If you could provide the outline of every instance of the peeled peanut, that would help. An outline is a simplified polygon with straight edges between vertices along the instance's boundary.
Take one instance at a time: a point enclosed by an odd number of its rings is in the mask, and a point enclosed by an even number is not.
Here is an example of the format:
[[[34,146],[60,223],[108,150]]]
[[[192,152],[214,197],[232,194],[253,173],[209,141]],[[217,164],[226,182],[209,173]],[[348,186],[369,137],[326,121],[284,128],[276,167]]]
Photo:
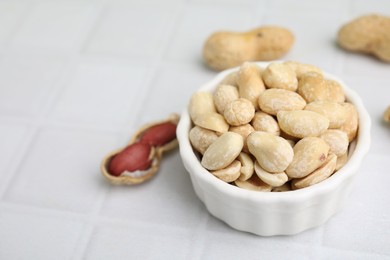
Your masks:
[[[260,74],[261,72],[258,66],[252,63],[246,62],[240,66],[237,77],[237,81],[239,93],[239,96],[246,99],[250,101],[257,110],[258,107],[258,98],[265,89],[265,87]]]
[[[300,138],[296,137],[293,136],[288,134],[281,129],[280,133],[281,134],[279,135],[288,141],[290,140],[294,142],[294,146],[296,142],[300,140]],[[291,146],[291,143],[290,144]]]
[[[232,32],[224,31],[213,33],[207,40],[203,49],[203,57],[207,65],[213,69],[218,70],[223,70],[229,68],[238,66],[244,62],[247,61],[275,60],[286,54],[291,47],[294,41],[294,36],[290,31],[284,28],[272,26],[264,26],[245,32]]]
[[[214,103],[218,113],[223,114],[224,111],[226,106],[232,101],[237,100],[239,97],[238,88],[231,85],[219,85],[215,91],[213,95],[214,99]]]
[[[240,162],[236,160],[228,166],[222,169],[214,171],[211,171],[212,174],[218,178],[225,182],[230,182],[234,181],[240,176],[241,162]]]
[[[274,117],[273,117],[266,113],[262,112],[256,112],[253,118],[251,123],[253,127],[256,131],[260,131],[267,132],[273,134],[277,136],[280,135],[280,129],[278,124]]]
[[[206,114],[212,113],[216,113],[216,111],[212,94],[210,92],[206,92],[198,91],[200,92],[195,92],[191,97],[189,105],[189,113],[192,120],[194,121],[200,116]]]
[[[347,163],[348,159],[348,152],[347,152],[342,155],[337,157],[336,168],[335,166],[335,171],[338,171],[340,169]]]
[[[350,142],[356,137],[358,128],[358,116],[356,108],[350,103],[345,103],[345,95],[340,84],[332,80],[326,79],[318,67],[295,62],[273,63],[263,72],[253,63],[246,62],[236,71],[231,73],[222,80],[213,94],[213,102],[210,102],[210,95],[202,93],[196,94],[192,97],[189,110],[195,126],[188,134],[194,149],[203,154],[201,165],[222,180],[247,189],[278,192],[302,188],[320,182],[344,166],[352,152],[355,142]],[[269,88],[265,89],[263,78]],[[282,77],[283,73],[287,73],[289,77]],[[295,81],[299,83],[295,84],[287,84]]]
[[[256,161],[255,166],[255,171],[259,178],[266,183],[272,186],[273,187],[277,187],[281,186],[287,182],[288,181],[288,177],[285,172],[275,173],[270,173],[261,168],[259,164]]]
[[[335,170],[336,164],[337,156],[331,153],[321,167],[316,170],[305,177],[304,178],[296,179],[292,180],[293,185],[297,188],[302,188],[310,186],[318,183],[321,182],[326,179],[331,175],[332,175]]]
[[[315,66],[292,61],[286,61],[288,62],[284,62],[284,63],[293,69],[298,79],[299,80],[303,74],[304,74],[308,72],[315,72],[321,74],[322,74],[322,70],[319,68]]]
[[[231,101],[231,102],[227,104],[223,113],[226,120],[230,125],[234,126],[238,126],[246,124],[250,122],[254,116],[255,112],[255,108],[249,100],[243,98],[239,98],[239,99]]]
[[[293,149],[294,153],[294,157],[290,165],[287,167],[286,172],[287,175],[292,178],[300,178],[304,177],[308,175],[322,165],[326,159],[330,148],[328,144],[323,140],[317,137],[306,137],[297,142]]]
[[[244,139],[245,140],[249,134],[255,131],[255,129],[249,124],[244,124],[246,125],[236,126],[230,126],[229,131],[237,133],[241,135]]]
[[[331,101],[340,103],[345,101],[345,97],[344,92],[340,84],[335,81],[326,79],[320,74],[316,72],[308,72],[301,76],[298,84],[298,88],[297,92],[309,103],[315,101]]]
[[[320,136],[320,138],[324,140],[330,147],[330,152],[335,154],[337,156],[341,156],[347,152],[348,146],[349,144],[348,137],[346,133],[340,130],[333,129],[329,129]]]
[[[256,191],[269,192],[272,190],[272,186],[271,186],[264,182],[255,174],[253,174],[252,177],[245,181],[238,179],[234,182],[236,186],[244,189]]]
[[[192,145],[195,149],[197,151],[203,154],[212,143],[218,138],[217,134],[213,131],[199,127],[200,126],[195,126],[190,130],[189,134],[189,138]]]
[[[258,100],[259,105],[261,110],[267,113],[272,115],[276,115],[280,111],[284,111],[301,110],[306,107],[306,102],[301,96],[296,93],[292,91],[281,89],[268,89],[263,92],[260,96]]]
[[[348,110],[341,104],[336,102],[328,101],[316,101],[309,103],[305,108],[305,110],[313,111],[322,115],[329,119],[329,128],[338,128],[342,126],[348,118]]]
[[[243,137],[244,143],[243,151],[245,152],[249,152],[249,149],[248,151],[246,140],[249,134],[255,131],[255,129],[249,124],[244,124],[246,125],[236,126],[230,126],[229,130],[230,132],[234,132],[239,134]]]
[[[299,110],[295,111],[278,111],[277,117],[281,130],[294,137],[302,138],[312,136],[318,136],[325,132],[329,125],[329,120],[325,117],[315,112],[303,110]]]
[[[208,147],[203,156],[201,162],[202,166],[209,170],[219,170],[224,168],[231,164],[237,157],[240,153],[243,147],[243,140],[242,136],[236,133],[231,132],[227,132],[222,135]]]
[[[241,152],[237,158],[241,163],[241,171],[240,169],[241,175],[239,176],[239,180],[243,181],[247,180],[253,175],[254,171],[254,163],[250,155],[246,153],[242,152]]]
[[[296,142],[292,140],[286,139],[288,143],[289,143],[292,148],[295,146]]]
[[[352,51],[355,51],[372,54],[385,62],[390,62],[390,17],[376,14],[372,14],[359,17],[344,25],[338,32],[338,44],[345,49]]]
[[[165,122],[153,125],[144,131],[142,133],[139,138],[139,142],[148,144],[155,147],[161,147],[169,143],[170,143],[176,139],[176,133],[177,123],[172,122],[168,121],[170,122]]]
[[[238,87],[237,82],[237,72],[235,71],[230,73],[220,82],[220,84],[225,85],[229,85],[233,86]]]
[[[269,133],[257,131],[252,133],[248,136],[247,141],[248,148],[251,154],[254,155],[257,161],[262,168],[269,172],[276,173],[282,172],[285,170],[292,160],[294,155],[293,150],[288,142],[284,139],[278,136]]]
[[[209,114],[205,114],[199,115],[193,120],[195,125],[214,131],[221,133],[224,133],[228,131],[229,127],[223,116],[217,113],[207,113]]]
[[[351,158],[355,150],[357,145],[357,141],[354,141],[350,142],[348,149],[348,160]]]
[[[350,142],[352,142],[355,138],[357,134],[358,129],[358,125],[359,119],[357,111],[354,105],[350,103],[343,103],[344,108],[346,109],[348,114],[347,119],[344,123],[339,129],[347,133],[349,141]]]
[[[272,188],[272,192],[282,192],[289,191],[291,190],[291,186],[289,182],[286,182],[286,183],[278,187],[274,187]]]
[[[296,91],[298,84],[297,76],[293,68],[283,63],[271,63],[265,70],[262,75],[264,82],[268,88],[285,89],[285,90]]]

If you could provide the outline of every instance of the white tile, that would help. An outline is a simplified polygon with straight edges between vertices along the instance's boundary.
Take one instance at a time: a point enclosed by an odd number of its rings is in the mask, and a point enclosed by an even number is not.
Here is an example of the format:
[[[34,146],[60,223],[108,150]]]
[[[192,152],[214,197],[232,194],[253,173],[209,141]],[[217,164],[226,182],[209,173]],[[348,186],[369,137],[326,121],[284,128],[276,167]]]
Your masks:
[[[390,196],[390,190],[386,189],[387,185],[390,181],[390,176],[386,174],[388,172],[388,168],[386,164],[388,160],[388,155],[384,154],[375,153],[371,150],[369,154],[364,159],[357,173],[357,180],[351,196],[351,203],[349,207],[359,212],[358,215],[363,218],[377,218],[379,222],[381,216],[390,220],[390,212],[386,210],[387,201],[382,199]],[[390,239],[390,230],[388,229],[388,234]],[[390,226],[390,221],[385,225]],[[367,196],[367,192],[369,192],[370,196]],[[351,212],[346,210],[346,213]]]
[[[269,239],[273,240],[281,243],[300,244],[309,245],[313,247],[318,245],[321,241],[322,237],[322,227],[317,227],[300,233],[295,235],[289,236],[276,236]],[[206,237],[208,233],[212,233],[213,235],[222,237],[229,234],[232,235],[242,235],[242,231],[235,230],[224,222],[214,217],[210,217],[206,225]]]
[[[364,161],[358,172],[358,177],[351,197],[345,208],[328,222],[327,227],[324,231],[323,241],[323,245],[338,249],[356,251],[361,252],[382,254],[390,256],[390,249],[388,245],[390,238],[390,213],[388,209],[388,198],[390,194],[388,187],[390,180],[390,176],[388,173],[388,155],[369,154]]]
[[[108,189],[109,185],[104,181],[99,169],[102,158],[115,147],[117,138],[111,135],[98,133],[78,131],[70,129],[64,130],[53,128],[39,132],[29,152],[5,195],[5,199],[8,201],[64,210],[70,210],[78,212],[90,212],[94,207],[103,193]]]
[[[286,56],[281,59],[294,60],[314,64],[331,73],[334,71],[334,64],[335,58],[339,50],[336,46],[335,41],[336,34],[340,25],[339,22],[339,14],[335,12],[325,14],[323,13],[306,12],[303,10],[300,12],[287,12],[289,11],[272,12],[266,13],[265,24],[273,24],[287,28],[295,35],[295,42],[291,49]]]
[[[361,98],[371,118],[372,123],[371,130],[371,135],[372,139],[370,153],[384,154],[388,153],[388,147],[390,147],[389,128],[388,124],[384,123],[382,118],[385,110],[390,104],[388,97],[390,94],[390,90],[384,87],[388,85],[388,81],[381,76],[375,77],[368,77],[363,74],[356,74],[356,76],[349,76],[345,77],[346,84],[357,92]]]
[[[6,1],[8,2],[0,2],[0,47],[5,47],[13,33],[16,29],[18,24],[22,22],[23,16],[26,12],[27,5],[26,3],[16,2]]]
[[[204,43],[208,37],[212,33],[216,31],[222,30],[243,31],[251,28],[251,21],[256,12],[256,8],[251,8],[247,6],[232,6],[218,5],[206,6],[188,5],[181,15],[180,23],[178,24],[173,38],[165,54],[165,57],[171,60],[179,60],[183,61],[200,62],[202,55],[202,48]]]
[[[172,113],[180,113],[187,107],[191,94],[199,89],[201,85],[209,81],[215,77],[215,72],[214,72],[206,68],[201,64],[167,64],[159,69],[151,82],[149,92],[142,106],[142,115],[138,120],[141,124],[160,119],[165,118]]]
[[[144,83],[147,75],[147,69],[145,66],[133,63],[129,64],[112,61],[93,61],[81,60],[80,63],[75,65],[75,72],[69,79],[56,104],[50,116],[52,119],[70,121],[91,123],[100,125],[109,124],[119,124],[126,121],[131,122],[134,118],[136,110],[143,100],[146,88]]]
[[[287,243],[280,240],[280,237],[262,237],[243,232],[233,232],[224,234],[216,233],[206,233],[204,237],[204,245],[200,259],[281,259],[313,259],[314,247],[303,243],[300,244],[296,243]]]
[[[134,56],[139,57],[152,57],[157,54],[162,42],[164,43],[165,31],[175,12],[169,5],[163,5],[157,4],[124,6],[113,6],[106,9],[97,23],[85,48],[86,53],[97,53]]]
[[[325,1],[297,0],[293,1],[287,0],[274,0],[269,2],[269,10],[288,10],[291,12],[303,12],[301,11],[308,12],[327,12],[332,11],[343,12],[339,9],[343,7],[345,8],[348,7],[345,3],[348,1],[331,0]]]
[[[13,161],[14,157],[16,156],[21,144],[25,137],[27,131],[27,127],[22,125],[16,125],[2,122],[0,125],[0,144],[1,142],[0,149],[0,177],[3,181],[0,184],[0,190],[4,189],[5,180],[12,176],[12,172],[8,172],[15,166],[10,164],[16,161]]]
[[[390,80],[390,72],[389,74],[390,66],[388,63],[383,62],[379,60],[373,56],[356,52],[346,52],[344,72],[347,76],[351,77],[355,77],[355,76],[359,78],[364,77],[377,79]]]
[[[390,181],[390,177],[388,174],[388,147],[390,146],[389,129],[382,121],[382,115],[388,103],[388,90],[382,86],[387,86],[386,73],[380,74],[376,77],[367,75],[362,72],[354,74],[350,74],[345,78],[345,82],[360,95],[372,119],[371,137],[372,139],[370,151],[362,163],[359,169],[355,187],[349,202],[343,211],[336,215],[328,224],[324,232],[323,245],[337,249],[361,252],[368,254],[376,253],[381,254],[390,255],[390,251],[387,243],[390,239],[390,212],[389,214],[386,198],[390,196],[389,190],[387,186]],[[369,62],[364,65],[360,63],[360,69],[364,66],[371,66]],[[370,69],[367,73],[371,73]]]
[[[139,186],[125,187],[118,187],[110,191],[103,206],[100,214],[112,218],[119,218],[131,222],[136,221],[147,222],[162,225],[180,227],[187,229],[192,229],[199,223],[201,214],[205,214],[205,209],[194,193],[188,174],[185,170],[181,162],[178,152],[164,156],[160,169],[156,177],[150,181]]]
[[[326,260],[330,259],[337,260],[364,260],[368,259],[372,260],[376,260],[389,259],[386,256],[378,254],[361,252],[359,251],[350,251],[334,249],[332,248],[323,247],[317,251],[316,256],[315,254],[316,259],[322,259]]]
[[[162,1],[160,0],[145,0],[141,1],[137,0],[111,0],[108,2],[112,5],[132,6],[134,6],[135,4],[139,4],[142,2],[144,5],[145,3],[152,4],[157,4],[157,5],[161,4]],[[188,1],[186,0],[164,0],[164,5],[167,6],[172,7],[176,5]]]
[[[17,260],[28,259],[38,259],[42,260],[61,259],[70,259],[77,241],[79,234],[83,227],[82,223],[72,220],[68,220],[64,218],[34,214],[20,210],[11,210],[4,208],[0,208],[0,239],[0,259],[13,259]]]
[[[56,84],[63,68],[63,62],[59,60],[46,59],[42,59],[38,57],[8,57],[0,60],[0,114],[15,115],[35,115],[39,113],[49,94],[57,88]]]
[[[266,1],[250,0],[211,0],[189,0],[190,3],[200,3],[204,4],[208,3],[208,4],[212,3],[224,5],[228,4],[228,5],[232,4],[233,5],[250,5],[255,6],[259,4],[264,7],[266,3]]]
[[[42,2],[34,5],[12,41],[12,47],[24,51],[33,51],[37,50],[44,51],[57,51],[55,52],[76,50],[80,48],[82,43],[80,40],[84,34],[88,32],[88,21],[92,18],[96,11],[92,5],[84,3],[50,2]]]
[[[365,15],[373,13],[376,13],[389,16],[390,12],[390,2],[386,0],[373,0],[369,1],[361,0],[355,0],[351,2],[352,9],[352,13],[355,17],[351,17],[351,19],[361,15]]]
[[[106,259],[189,259],[188,254],[191,244],[191,239],[186,231],[154,227],[147,225],[133,224],[126,226],[115,224],[100,224],[95,230],[85,254],[85,258],[93,260]]]

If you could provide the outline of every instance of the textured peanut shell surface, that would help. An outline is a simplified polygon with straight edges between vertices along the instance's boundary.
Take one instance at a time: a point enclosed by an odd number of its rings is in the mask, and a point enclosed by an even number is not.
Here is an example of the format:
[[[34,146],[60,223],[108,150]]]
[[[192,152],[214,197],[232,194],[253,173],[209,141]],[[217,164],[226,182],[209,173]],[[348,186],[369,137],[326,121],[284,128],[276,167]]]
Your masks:
[[[372,54],[386,62],[390,62],[390,17],[374,14],[360,17],[344,25],[338,32],[338,42],[340,46],[348,50],[362,52]]]
[[[213,33],[207,40],[203,49],[203,57],[206,64],[211,68],[218,71],[237,66],[246,61],[264,61],[277,59],[286,54],[294,43],[294,36],[290,31],[282,27],[270,26],[265,26],[245,32],[237,32],[223,31]]]
[[[388,123],[390,122],[390,105],[385,111],[383,115],[383,120]]]

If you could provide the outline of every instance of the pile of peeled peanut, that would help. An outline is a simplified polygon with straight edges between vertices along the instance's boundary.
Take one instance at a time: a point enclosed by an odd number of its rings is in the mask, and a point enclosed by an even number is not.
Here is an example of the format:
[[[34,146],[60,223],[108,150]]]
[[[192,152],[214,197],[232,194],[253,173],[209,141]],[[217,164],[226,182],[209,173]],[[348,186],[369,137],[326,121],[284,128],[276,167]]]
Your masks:
[[[189,138],[193,147],[199,154],[202,166],[219,179],[245,189],[260,191],[288,191],[311,186],[326,179],[345,165],[348,159],[348,146],[356,138],[358,127],[358,114],[354,105],[347,102],[342,88],[338,82],[325,78],[321,70],[315,66],[294,62],[272,63],[264,69],[259,68],[256,64],[247,62],[242,64],[238,71],[233,72],[224,78],[213,92],[197,92],[192,95],[189,106],[189,113],[194,126],[189,133]]]

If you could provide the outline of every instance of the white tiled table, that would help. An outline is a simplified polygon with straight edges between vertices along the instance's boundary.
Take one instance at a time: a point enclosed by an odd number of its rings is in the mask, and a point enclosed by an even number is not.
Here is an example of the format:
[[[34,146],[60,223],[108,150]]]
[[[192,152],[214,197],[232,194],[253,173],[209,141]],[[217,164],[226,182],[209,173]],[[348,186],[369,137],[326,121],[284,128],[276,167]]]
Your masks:
[[[390,127],[381,123],[382,112],[390,102],[390,66],[367,56],[347,53],[335,46],[335,35],[340,25],[356,16],[366,13],[379,12],[390,15],[390,1],[340,0],[317,1],[193,0],[142,1],[110,0],[2,0],[0,6],[0,259],[248,259],[283,258],[308,259],[390,259]],[[202,65],[201,50],[204,39],[212,32],[220,29],[243,30],[263,24],[277,24],[290,28],[296,36],[296,45],[285,58],[316,64],[328,71],[341,77],[361,95],[373,121],[371,150],[361,166],[354,190],[346,207],[323,226],[294,236],[264,238],[234,230],[210,215],[195,194],[177,152],[165,157],[158,176],[146,184],[134,187],[114,187],[105,182],[99,173],[99,164],[105,153],[123,145],[137,128],[144,123],[165,117],[172,112],[179,112],[184,108],[191,93],[216,74]]]

